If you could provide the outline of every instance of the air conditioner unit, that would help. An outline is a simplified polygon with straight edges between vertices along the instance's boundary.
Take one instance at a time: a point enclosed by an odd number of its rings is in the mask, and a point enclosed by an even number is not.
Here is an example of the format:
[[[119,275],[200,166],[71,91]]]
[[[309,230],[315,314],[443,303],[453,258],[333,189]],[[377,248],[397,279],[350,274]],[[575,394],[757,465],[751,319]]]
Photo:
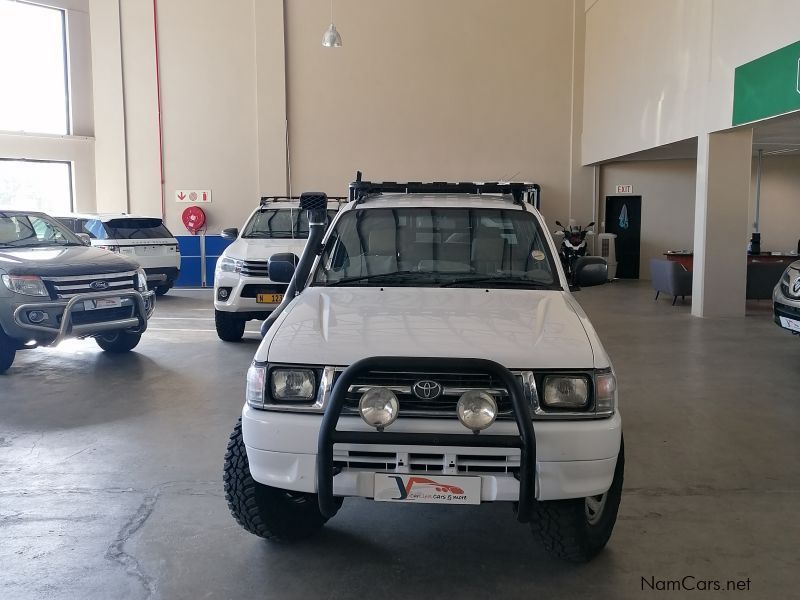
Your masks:
[[[616,276],[617,263],[616,256],[616,234],[608,233],[602,233],[597,236],[599,247],[599,255],[605,259],[608,265],[608,272],[609,280],[613,280]]]

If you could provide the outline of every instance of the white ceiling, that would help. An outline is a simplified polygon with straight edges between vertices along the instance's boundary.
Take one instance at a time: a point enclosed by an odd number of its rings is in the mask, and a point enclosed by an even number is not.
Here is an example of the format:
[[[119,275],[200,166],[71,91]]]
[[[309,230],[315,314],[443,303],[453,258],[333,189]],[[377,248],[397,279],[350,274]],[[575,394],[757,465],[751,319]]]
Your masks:
[[[754,155],[759,150],[763,150],[766,155],[800,153],[800,112],[796,112],[752,124],[754,130],[753,145]],[[697,155],[697,138],[691,138],[670,144],[620,157],[607,162],[614,162],[642,160],[694,159]]]

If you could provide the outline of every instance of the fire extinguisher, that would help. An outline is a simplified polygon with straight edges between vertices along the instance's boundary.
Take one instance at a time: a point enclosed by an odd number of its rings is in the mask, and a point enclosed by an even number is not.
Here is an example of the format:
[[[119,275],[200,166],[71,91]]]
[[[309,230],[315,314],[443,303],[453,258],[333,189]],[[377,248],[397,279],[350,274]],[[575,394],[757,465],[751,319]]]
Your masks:
[[[195,206],[190,206],[183,211],[182,216],[182,220],[184,225],[190,234],[195,235],[205,228],[206,220],[206,215],[202,208]]]

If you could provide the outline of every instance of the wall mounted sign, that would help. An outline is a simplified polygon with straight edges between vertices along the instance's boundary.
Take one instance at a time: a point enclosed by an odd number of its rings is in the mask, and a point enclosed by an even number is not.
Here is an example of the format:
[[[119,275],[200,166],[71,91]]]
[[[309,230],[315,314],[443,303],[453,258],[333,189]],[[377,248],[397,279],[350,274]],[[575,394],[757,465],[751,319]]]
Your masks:
[[[175,201],[181,203],[188,203],[207,204],[211,203],[211,190],[175,190]]]
[[[632,185],[617,185],[616,188],[616,193],[619,194],[633,194]]]
[[[800,109],[800,41],[799,41],[735,68],[733,115],[732,124],[738,125],[782,114]]]

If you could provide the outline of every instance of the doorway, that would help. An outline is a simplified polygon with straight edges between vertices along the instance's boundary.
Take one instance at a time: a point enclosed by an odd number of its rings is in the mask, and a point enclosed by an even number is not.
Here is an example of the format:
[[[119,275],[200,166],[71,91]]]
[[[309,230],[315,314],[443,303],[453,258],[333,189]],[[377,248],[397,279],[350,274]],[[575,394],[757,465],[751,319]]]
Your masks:
[[[617,278],[634,279],[639,279],[640,257],[641,215],[641,196],[607,196],[605,207],[605,232],[616,234]]]

